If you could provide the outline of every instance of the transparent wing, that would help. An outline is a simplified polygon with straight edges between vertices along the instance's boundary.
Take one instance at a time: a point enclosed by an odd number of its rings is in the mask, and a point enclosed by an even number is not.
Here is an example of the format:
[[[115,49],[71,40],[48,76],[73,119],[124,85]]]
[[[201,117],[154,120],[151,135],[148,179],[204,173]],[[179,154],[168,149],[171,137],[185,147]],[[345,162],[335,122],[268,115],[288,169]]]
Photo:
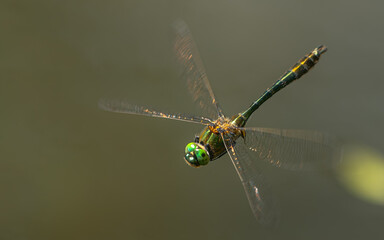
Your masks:
[[[198,52],[189,30],[185,22],[180,20],[174,23],[174,27],[176,34],[174,46],[175,53],[179,63],[181,63],[183,71],[182,76],[186,80],[188,89],[192,95],[193,99],[204,112],[211,118],[215,119],[219,116],[223,116],[222,110],[216,100],[209,82],[204,68]]]
[[[226,149],[238,174],[243,186],[253,213],[259,222],[266,225],[276,225],[277,221],[277,212],[275,206],[275,201],[270,192],[269,194],[269,186],[261,172],[261,169],[258,169],[256,165],[257,159],[251,159],[247,152],[249,152],[244,143],[243,139],[239,138],[235,144],[230,135],[222,134]]]
[[[334,137],[320,132],[299,130],[288,130],[261,128],[239,128],[245,131],[245,143],[247,147],[257,158],[262,159],[278,167],[294,170],[307,169],[313,168],[319,165],[328,166],[328,167],[337,162],[340,158],[340,145]]]
[[[157,117],[162,118],[171,119],[188,122],[197,123],[207,125],[212,122],[210,119],[203,117],[189,116],[181,114],[177,114],[163,113],[155,110],[140,106],[130,104],[123,100],[113,100],[101,99],[98,104],[101,109],[108,111],[114,112],[131,114],[142,115],[153,117]]]

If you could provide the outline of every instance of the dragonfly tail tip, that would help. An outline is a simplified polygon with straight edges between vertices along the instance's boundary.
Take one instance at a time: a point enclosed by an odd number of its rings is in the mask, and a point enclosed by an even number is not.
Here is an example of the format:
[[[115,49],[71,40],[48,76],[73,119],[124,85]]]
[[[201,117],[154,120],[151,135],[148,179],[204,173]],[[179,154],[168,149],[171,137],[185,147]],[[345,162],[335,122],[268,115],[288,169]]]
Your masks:
[[[323,45],[321,45],[316,48],[317,51],[320,55],[326,52],[327,51],[327,47]]]

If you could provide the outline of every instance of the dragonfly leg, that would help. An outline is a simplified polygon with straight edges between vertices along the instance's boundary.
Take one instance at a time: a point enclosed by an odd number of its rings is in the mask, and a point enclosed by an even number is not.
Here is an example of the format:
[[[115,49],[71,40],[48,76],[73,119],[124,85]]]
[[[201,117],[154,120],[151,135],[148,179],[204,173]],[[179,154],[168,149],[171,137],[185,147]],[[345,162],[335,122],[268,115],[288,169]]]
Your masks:
[[[204,146],[205,148],[208,152],[210,156],[214,156],[213,155],[211,148],[209,144],[207,144]],[[212,159],[211,160],[212,162]]]
[[[245,144],[246,140],[246,134],[245,130],[240,130],[241,132],[241,136],[243,139]]]
[[[195,136],[195,138],[194,142],[199,143],[199,136]]]

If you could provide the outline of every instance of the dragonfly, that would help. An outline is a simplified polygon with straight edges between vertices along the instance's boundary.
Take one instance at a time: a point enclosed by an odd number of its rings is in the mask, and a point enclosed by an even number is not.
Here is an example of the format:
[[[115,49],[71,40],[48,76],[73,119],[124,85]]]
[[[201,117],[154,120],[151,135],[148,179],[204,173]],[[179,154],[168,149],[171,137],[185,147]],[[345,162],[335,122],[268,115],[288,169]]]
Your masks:
[[[265,128],[245,127],[252,114],[267,100],[279,91],[304,75],[319,61],[321,55],[327,51],[326,47],[321,45],[302,58],[286,72],[254,102],[244,111],[229,117],[224,114],[213,92],[195,43],[188,27],[185,22],[179,21],[174,24],[175,37],[174,48],[176,57],[183,70],[182,76],[194,101],[206,115],[204,116],[194,116],[178,113],[168,113],[145,107],[131,104],[125,100],[103,99],[99,100],[99,107],[104,110],[114,112],[141,115],[200,124],[204,126],[203,130],[195,137],[193,142],[187,144],[184,151],[184,158],[187,164],[196,168],[204,166],[226,154],[228,154],[240,179],[248,199],[253,214],[260,223],[267,225],[276,222],[277,214],[275,207],[275,201],[270,192],[269,185],[257,162],[265,161],[275,166],[290,169],[305,169],[313,163],[331,158],[330,148],[332,144],[325,134],[319,132],[299,130],[285,130]]]

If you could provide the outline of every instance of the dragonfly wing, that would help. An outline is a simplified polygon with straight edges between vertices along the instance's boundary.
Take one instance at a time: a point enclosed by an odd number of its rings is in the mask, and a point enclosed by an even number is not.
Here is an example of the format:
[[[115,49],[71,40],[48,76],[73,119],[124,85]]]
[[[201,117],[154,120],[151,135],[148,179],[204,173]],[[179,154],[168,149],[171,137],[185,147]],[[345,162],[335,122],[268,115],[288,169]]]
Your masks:
[[[263,224],[268,225],[276,225],[277,221],[277,217],[274,198],[272,198],[272,194],[268,192],[269,190],[269,186],[260,169],[257,168],[255,164],[255,159],[251,159],[248,154],[248,150],[246,147],[242,138],[238,139],[235,143],[231,137],[226,134],[222,134],[225,146],[245,190],[252,211],[258,221]]]
[[[186,80],[188,89],[192,95],[193,99],[204,112],[210,117],[214,119],[223,115],[222,111],[214,95],[198,52],[188,27],[185,22],[180,20],[174,23],[174,28],[176,33],[176,37],[174,45],[175,54],[183,69],[182,76]]]
[[[181,114],[173,114],[160,112],[158,111],[141,106],[133,105],[123,100],[115,100],[101,99],[98,104],[101,109],[112,112],[124,113],[131,114],[142,115],[146,116],[163,118],[168,119],[172,119],[182,121],[202,124],[207,125],[211,123],[211,120],[205,117],[189,116]]]
[[[318,164],[322,164],[329,167],[337,162],[340,158],[341,149],[340,144],[334,137],[320,132],[300,130],[288,130],[261,128],[239,128],[245,132],[245,143],[247,147],[257,158],[262,159],[278,167],[294,170],[306,169],[310,169],[314,167]]]

